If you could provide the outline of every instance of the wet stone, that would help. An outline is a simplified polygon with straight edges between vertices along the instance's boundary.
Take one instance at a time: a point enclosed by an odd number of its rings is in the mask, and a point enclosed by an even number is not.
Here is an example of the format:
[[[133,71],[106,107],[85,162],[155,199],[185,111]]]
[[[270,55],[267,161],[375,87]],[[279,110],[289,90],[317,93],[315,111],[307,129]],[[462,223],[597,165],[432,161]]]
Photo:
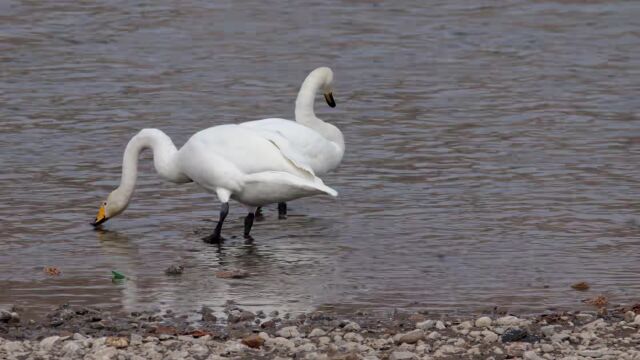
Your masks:
[[[165,274],[170,276],[181,275],[184,271],[184,266],[175,264],[171,264],[165,271]]]

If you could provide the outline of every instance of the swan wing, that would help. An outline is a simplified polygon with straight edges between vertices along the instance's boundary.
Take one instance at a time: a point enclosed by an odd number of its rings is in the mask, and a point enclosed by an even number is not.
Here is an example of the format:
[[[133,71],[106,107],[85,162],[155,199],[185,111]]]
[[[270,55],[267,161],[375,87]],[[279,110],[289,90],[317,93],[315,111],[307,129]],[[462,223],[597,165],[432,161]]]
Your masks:
[[[335,154],[335,146],[316,131],[298,123],[288,120],[276,118],[266,119],[242,123],[241,126],[250,128],[258,132],[264,137],[273,142],[286,156],[294,161],[307,167],[313,169],[314,173],[322,173],[326,172],[329,163],[328,154]]]

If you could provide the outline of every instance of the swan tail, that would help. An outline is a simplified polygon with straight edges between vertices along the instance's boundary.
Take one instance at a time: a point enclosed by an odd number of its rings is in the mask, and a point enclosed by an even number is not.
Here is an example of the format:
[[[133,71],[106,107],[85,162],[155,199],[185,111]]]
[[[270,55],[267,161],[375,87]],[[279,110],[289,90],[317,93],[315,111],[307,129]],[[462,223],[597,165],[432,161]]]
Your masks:
[[[312,180],[293,175],[285,172],[271,171],[266,171],[245,176],[245,189],[242,196],[247,203],[254,205],[261,205],[292,200],[303,197],[319,194],[326,194],[334,197],[338,197],[338,192],[324,184],[321,179],[316,177]],[[242,202],[243,199],[238,199]]]

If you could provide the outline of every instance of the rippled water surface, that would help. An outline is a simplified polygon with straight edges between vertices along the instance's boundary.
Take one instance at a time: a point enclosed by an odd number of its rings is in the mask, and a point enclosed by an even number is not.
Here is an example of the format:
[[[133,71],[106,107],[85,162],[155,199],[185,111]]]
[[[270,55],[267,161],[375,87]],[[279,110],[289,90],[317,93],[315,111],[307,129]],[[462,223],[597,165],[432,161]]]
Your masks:
[[[105,305],[115,309],[170,308],[184,311],[233,299],[243,306],[298,311],[316,308],[408,308],[465,312],[497,306],[523,311],[580,307],[584,298],[604,292],[615,304],[639,299],[640,256],[640,1],[329,1],[285,4],[279,1],[0,1],[0,8],[0,304],[19,304],[37,313],[64,302]],[[300,83],[311,69],[322,65],[334,68],[337,108],[331,109],[317,99],[316,113],[343,130],[348,149],[341,167],[323,180],[341,193],[337,201],[317,196],[290,203],[290,218],[280,222],[273,206],[266,208],[265,220],[253,226],[254,244],[232,237],[218,249],[199,240],[213,229],[219,206],[216,199],[193,184],[175,185],[157,178],[147,152],[142,156],[138,187],[129,209],[98,232],[89,225],[101,200],[119,183],[122,153],[127,140],[143,127],[163,129],[180,147],[195,131],[212,125],[271,117],[293,118],[293,103]],[[234,202],[224,232],[229,237],[242,234],[243,207]],[[254,275],[242,280],[217,279],[214,272],[232,268],[246,269]],[[172,263],[185,264],[185,274],[168,278],[163,270]],[[568,286],[583,279],[592,285],[591,292],[577,293]],[[131,278],[122,284],[112,284],[109,271],[118,270]],[[46,277],[42,266],[59,266],[62,276]]]

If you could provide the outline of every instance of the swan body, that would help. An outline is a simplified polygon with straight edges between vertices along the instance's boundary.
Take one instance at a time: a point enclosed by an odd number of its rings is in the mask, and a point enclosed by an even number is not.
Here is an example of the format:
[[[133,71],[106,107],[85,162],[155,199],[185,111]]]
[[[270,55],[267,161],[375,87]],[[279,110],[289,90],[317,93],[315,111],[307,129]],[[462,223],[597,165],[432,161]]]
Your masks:
[[[241,126],[248,127],[260,132],[262,136],[283,144],[293,149],[301,156],[301,160],[306,164],[318,175],[323,175],[335,169],[340,164],[343,157],[345,148],[344,137],[338,128],[320,119],[315,115],[314,108],[315,97],[319,89],[323,91],[328,104],[333,107],[335,106],[332,93],[333,71],[327,67],[321,67],[312,71],[305,79],[297,96],[295,107],[295,121],[277,118],[272,118],[242,123]]]
[[[152,149],[155,169],[162,178],[175,183],[195,182],[207,191],[216,195],[223,204],[216,232],[207,240],[214,241],[220,240],[221,227],[228,210],[229,199],[233,199],[247,206],[250,212],[245,221],[245,236],[249,236],[254,214],[256,208],[270,203],[286,201],[318,194],[326,194],[336,197],[337,192],[324,184],[320,178],[316,177],[312,169],[299,162],[300,155],[290,148],[284,149],[279,148],[276,142],[270,140],[250,128],[237,125],[221,125],[202,130],[195,134],[178,150],[169,137],[158,129],[143,129],[129,141],[124,152],[121,183],[119,187],[111,193],[101,206],[94,222],[96,226],[124,211],[128,205],[134,191],[137,174],[138,155],[146,148]]]
[[[338,167],[342,160],[345,148],[344,138],[341,131],[335,126],[323,121],[316,116],[314,110],[315,95],[321,89],[326,100],[330,107],[336,107],[332,92],[333,72],[329,67],[321,67],[312,71],[305,79],[299,91],[295,105],[295,121],[278,118],[271,118],[254,121],[245,122],[240,125],[259,132],[262,136],[278,145],[282,149],[289,149],[296,154],[298,163],[307,165],[317,176],[322,176]],[[286,203],[282,202],[278,206],[280,218],[286,218]]]

